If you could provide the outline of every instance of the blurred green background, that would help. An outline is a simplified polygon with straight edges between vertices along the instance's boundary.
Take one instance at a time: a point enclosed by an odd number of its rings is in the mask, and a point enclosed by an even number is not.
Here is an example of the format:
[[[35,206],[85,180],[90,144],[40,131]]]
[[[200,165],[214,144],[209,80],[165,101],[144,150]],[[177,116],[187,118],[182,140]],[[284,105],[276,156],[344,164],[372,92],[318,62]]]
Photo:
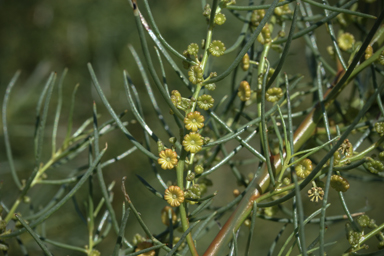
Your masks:
[[[139,72],[126,45],[132,44],[141,55],[141,50],[132,11],[127,1],[116,0],[104,1],[99,0],[33,1],[0,1],[0,91],[3,96],[6,86],[16,70],[22,70],[21,75],[11,95],[7,116],[11,143],[17,171],[21,179],[27,179],[34,167],[33,142],[36,103],[50,72],[54,71],[61,75],[66,66],[69,70],[64,85],[64,102],[59,130],[58,143],[59,147],[65,135],[71,95],[76,84],[80,84],[76,97],[74,129],[78,128],[84,120],[92,116],[92,102],[95,101],[100,115],[99,125],[110,118],[92,85],[87,67],[88,62],[92,63],[104,91],[116,112],[120,113],[129,107],[124,93],[122,72],[125,68],[130,74],[140,94],[146,120],[162,140],[167,141],[166,133],[161,129],[156,129],[160,124],[150,104]],[[127,190],[140,213],[153,233],[160,233],[164,228],[160,221],[160,210],[167,204],[150,193],[134,176],[138,173],[157,189],[161,190],[146,157],[136,150],[131,156],[103,170],[107,183],[116,180],[114,205],[118,219],[120,219],[123,199],[120,189],[121,178],[128,175]],[[186,1],[163,0],[159,1],[149,1],[158,26],[164,38],[180,53],[192,42],[200,43],[206,32],[205,18],[201,14],[201,1]],[[82,247],[87,244],[87,232],[86,225],[78,216],[72,202],[68,202],[60,211],[52,216],[46,223],[48,238]],[[3,143],[0,142],[0,160],[1,200],[9,207],[18,194],[11,177]],[[257,233],[253,247],[256,251],[265,253],[282,224],[259,220],[257,228]],[[225,179],[231,176],[229,167],[224,168],[210,178],[221,188],[214,205],[222,205],[233,199],[232,191],[237,185],[234,179]],[[310,80],[304,57],[304,40],[295,40],[292,46],[292,52],[283,71],[289,74],[296,74],[298,70]],[[108,150],[103,160],[112,158],[133,146],[118,130],[101,138],[101,146],[108,142]],[[231,45],[236,39],[242,24],[225,11],[228,20],[224,26],[216,29],[214,38],[223,40],[226,45]],[[35,211],[47,203],[59,187],[54,185],[35,186],[30,193]],[[47,173],[50,179],[57,179],[66,177],[70,171],[87,163],[87,153],[85,152],[68,164]],[[49,117],[47,124],[43,161],[49,160],[51,133],[57,93],[56,89],[53,95]],[[183,92],[187,91],[170,68],[166,65],[167,79],[169,87]],[[357,189],[347,194],[348,199],[353,199],[352,209],[357,210],[364,206],[366,198]],[[104,255],[110,255],[117,236],[111,231],[110,236],[96,248]],[[144,234],[132,214],[127,225],[126,236],[130,241],[135,233]],[[28,234],[24,234],[21,238],[28,248],[29,255],[41,255],[39,248]],[[229,79],[219,83],[214,95],[218,99],[229,93]],[[234,55],[230,54],[213,63],[218,73],[227,67]],[[127,127],[139,142],[143,142],[142,128],[137,124],[132,123]],[[76,196],[81,212],[86,213],[83,201],[87,198],[88,190],[85,186]],[[54,247],[48,246],[57,255],[82,255]],[[15,241],[11,242],[10,255],[22,255]],[[342,223],[331,236],[337,238],[344,236]],[[341,206],[335,202],[335,208],[330,209],[330,214],[341,214]],[[163,179],[174,181],[175,175],[171,172],[164,172]],[[329,37],[318,36],[320,45],[330,44]],[[22,205],[19,210],[26,215],[30,214],[29,205]],[[308,211],[316,209],[320,205],[305,202]],[[255,169],[254,165],[240,171],[246,175]],[[373,206],[378,205],[379,198],[370,198],[369,204]],[[209,239],[204,239],[199,246],[199,250],[203,251]],[[100,200],[100,192],[95,181],[95,198]],[[130,122],[133,116],[129,111],[123,120]],[[318,233],[317,225],[309,236],[315,238]],[[383,191],[378,184],[373,184],[370,189]],[[240,157],[250,157],[249,152],[241,151]],[[168,113],[168,107],[161,105],[163,113]],[[209,237],[217,233],[219,227],[215,227]],[[324,36],[324,25],[317,33]],[[245,238],[247,234],[245,227],[240,233]],[[166,114],[165,118],[172,124],[172,117]],[[301,108],[307,108],[312,102],[306,102]],[[158,148],[153,144],[152,150],[155,154]],[[177,135],[177,129],[173,126],[173,132]],[[161,101],[159,95],[155,92],[157,99]],[[237,144],[229,144],[230,149]],[[1,130],[1,142],[4,136]],[[257,145],[257,141],[253,141],[252,145]],[[319,50],[324,54],[325,48]],[[237,1],[241,4],[248,1]],[[155,66],[158,59],[154,58]],[[332,199],[337,194],[331,194]]]

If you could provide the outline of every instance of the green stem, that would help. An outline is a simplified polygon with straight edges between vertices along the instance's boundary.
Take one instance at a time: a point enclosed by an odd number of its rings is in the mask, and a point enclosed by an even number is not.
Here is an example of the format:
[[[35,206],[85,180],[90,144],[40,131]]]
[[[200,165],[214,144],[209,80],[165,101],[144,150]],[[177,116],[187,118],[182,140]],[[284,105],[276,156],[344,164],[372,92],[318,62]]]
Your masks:
[[[183,148],[180,157],[180,159],[176,167],[177,179],[177,183],[181,190],[184,190],[184,177],[185,159],[187,155],[187,153]],[[184,233],[185,232],[186,232],[189,227],[189,222],[187,216],[186,210],[185,203],[184,203],[179,206],[179,208],[181,221]],[[189,233],[186,238],[190,251],[191,252],[193,256],[198,256],[198,255],[194,242],[192,238],[192,235],[193,234]]]

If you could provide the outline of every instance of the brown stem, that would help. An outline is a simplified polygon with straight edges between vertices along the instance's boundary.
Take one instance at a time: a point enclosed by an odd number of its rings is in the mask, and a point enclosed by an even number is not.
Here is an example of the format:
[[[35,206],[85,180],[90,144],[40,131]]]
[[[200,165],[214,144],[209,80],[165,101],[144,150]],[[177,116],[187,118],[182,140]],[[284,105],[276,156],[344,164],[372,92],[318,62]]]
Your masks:
[[[225,255],[220,251],[225,248],[225,245],[229,243],[232,238],[232,234],[237,231],[237,230],[250,213],[253,207],[253,201],[260,197],[265,192],[269,186],[270,178],[266,164],[264,164],[262,174],[253,180],[250,185],[250,188],[225,224],[210,245],[203,256]],[[318,124],[322,117],[321,105],[319,102],[302,122],[294,134],[293,142],[294,146],[294,151],[297,151],[314,133]],[[275,155],[270,157],[271,164],[274,169],[275,175],[279,174],[282,168],[281,160],[279,155]],[[343,70],[338,73],[333,84],[337,82],[344,72]],[[327,90],[324,96],[325,98],[332,90],[333,86]],[[334,101],[328,101],[324,107],[326,108]]]

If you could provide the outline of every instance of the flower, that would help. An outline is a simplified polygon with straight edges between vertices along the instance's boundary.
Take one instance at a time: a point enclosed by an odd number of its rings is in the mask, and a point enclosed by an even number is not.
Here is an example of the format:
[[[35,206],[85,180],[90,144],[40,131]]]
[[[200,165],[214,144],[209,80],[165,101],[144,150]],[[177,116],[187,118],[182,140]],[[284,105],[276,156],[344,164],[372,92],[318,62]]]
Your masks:
[[[250,63],[250,58],[247,52],[243,57],[242,60],[241,64],[241,68],[245,71],[247,71],[249,69]]]
[[[203,116],[199,113],[201,112],[195,111],[187,114],[187,118],[186,116],[184,119],[185,128],[188,130],[196,131],[204,126],[204,116]]]
[[[214,56],[218,57],[223,55],[226,49],[225,45],[219,40],[213,40],[209,47],[209,52]]]
[[[209,4],[206,4],[203,10],[203,16],[207,17],[208,18],[210,17],[211,9]]]
[[[191,152],[191,153],[195,153],[201,150],[202,149],[203,141],[203,140],[200,134],[195,132],[192,132],[184,136],[184,139],[182,143],[184,147],[185,150]]]
[[[192,43],[189,45],[188,46],[187,50],[188,54],[195,56],[197,56],[199,48],[198,44],[194,43]]]
[[[242,81],[240,84],[238,91],[238,94],[237,94],[241,101],[246,101],[250,99],[251,95],[251,91],[249,83],[246,81]]]
[[[377,60],[380,65],[384,65],[384,49],[380,54],[378,60]]]
[[[283,95],[282,89],[280,88],[275,87],[273,88],[269,88],[266,93],[266,100],[270,102],[275,102],[281,99]]]
[[[320,187],[313,187],[309,190],[308,191],[308,197],[311,198],[312,203],[315,200],[317,203],[319,199],[322,200],[323,200],[324,192],[322,188]]]
[[[384,161],[384,151],[383,151],[379,153],[379,159],[382,161]]]
[[[196,165],[194,169],[194,172],[199,175],[200,173],[201,175],[204,171],[204,169],[203,165]]]
[[[164,150],[164,145],[162,141],[160,140],[158,140],[157,143],[158,148],[158,152],[160,152]]]
[[[375,123],[375,130],[380,136],[384,136],[384,122],[379,122]]]
[[[152,247],[153,245],[152,243],[145,241],[143,242],[142,242],[138,244],[136,250],[135,248],[135,252],[138,252],[145,249]],[[156,254],[155,251],[156,250],[152,250],[144,253],[139,254],[138,256],[154,256]]]
[[[226,16],[222,13],[218,13],[217,15],[216,13],[214,20],[215,24],[219,25],[223,25],[224,24],[226,20]]]
[[[313,169],[312,163],[310,159],[304,159],[298,163],[295,167],[296,174],[300,177],[302,178],[306,178],[311,172]]]
[[[371,45],[368,45],[365,51],[365,59],[369,59],[372,55],[373,53],[373,49]]]
[[[184,192],[177,186],[169,186],[165,191],[164,199],[173,207],[177,207],[181,205],[180,204],[184,202]]]
[[[265,14],[265,10],[263,9],[259,10],[255,10],[252,12],[251,19],[251,26],[258,27],[260,23],[263,18],[264,18]]]
[[[170,224],[170,220],[169,211],[171,211],[171,217],[173,226],[175,224],[176,224],[177,219],[177,215],[176,214],[170,206],[166,206],[162,209],[161,214],[161,219],[163,224],[167,226],[171,225]]]
[[[364,214],[365,215],[360,215],[357,219],[357,221],[362,228],[363,228],[367,227],[370,223],[370,219],[369,216]]]
[[[343,154],[347,157],[351,157],[353,154],[353,147],[351,143],[350,143],[348,139],[345,139],[341,145],[340,146],[338,150],[340,150],[342,154]]]
[[[344,178],[338,175],[332,175],[330,183],[331,187],[335,189],[336,191],[340,192],[346,192],[349,188],[350,186],[347,180]]]
[[[383,172],[384,170],[384,165],[381,161],[375,160],[371,158],[368,158],[368,162],[363,166],[369,171],[374,174],[377,174],[379,172]]]
[[[186,199],[187,197],[187,202],[193,205],[197,203],[197,201],[194,201],[200,199],[202,190],[201,189],[199,184],[195,184],[190,187],[190,188],[186,190],[185,195]],[[196,199],[194,200],[188,200],[190,199]]]
[[[353,35],[349,33],[343,33],[339,36],[338,40],[338,44],[339,48],[345,51],[347,51],[351,49],[355,43],[355,40]]]
[[[180,92],[176,90],[173,90],[171,93],[171,100],[172,102],[176,107],[181,104],[182,98]]]
[[[207,110],[212,107],[213,107],[214,101],[214,99],[209,95],[204,94],[200,96],[199,96],[197,100],[197,105],[198,103],[199,108],[206,110]]]
[[[207,89],[211,91],[212,91],[216,89],[216,87],[215,83],[209,83],[211,84],[206,84],[205,87]]]
[[[203,71],[199,65],[195,65],[190,68],[188,72],[189,80],[191,83],[195,84],[199,83],[203,81]]]
[[[176,152],[170,149],[165,149],[159,153],[158,163],[160,164],[162,169],[166,170],[167,169],[172,169],[178,163],[177,154]]]
[[[350,230],[348,233],[347,237],[348,239],[348,243],[349,241],[350,245],[354,246],[358,245],[362,235],[360,232]]]

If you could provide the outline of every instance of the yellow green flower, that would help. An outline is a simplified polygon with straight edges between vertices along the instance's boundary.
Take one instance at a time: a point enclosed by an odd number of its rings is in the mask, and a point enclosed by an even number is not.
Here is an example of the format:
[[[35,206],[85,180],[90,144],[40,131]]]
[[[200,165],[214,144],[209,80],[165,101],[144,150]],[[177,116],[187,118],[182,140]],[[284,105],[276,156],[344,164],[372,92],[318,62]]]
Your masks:
[[[171,93],[171,100],[172,102],[176,107],[181,104],[182,97],[181,96],[180,92],[176,90],[173,90]]]
[[[206,83],[205,88],[211,91],[213,91],[217,88],[216,87],[215,83],[209,83],[211,84],[207,84]]]
[[[178,161],[176,152],[170,149],[165,149],[159,153],[159,157],[158,162],[161,166],[161,168],[165,170],[168,169],[173,169],[175,165],[176,165]]]
[[[251,95],[251,91],[249,83],[246,81],[242,81],[240,84],[238,91],[238,94],[237,94],[241,101],[246,101],[250,99]]]
[[[308,191],[308,196],[313,203],[314,199],[317,203],[318,201],[320,200],[318,199],[323,200],[324,192],[322,188],[320,187],[313,187],[309,190]]]
[[[372,55],[373,53],[373,49],[371,45],[368,45],[368,46],[365,51],[365,59],[369,59]]]
[[[252,12],[251,19],[251,26],[258,27],[260,23],[263,18],[264,18],[265,14],[265,10],[263,9],[259,10],[255,10]]]
[[[209,52],[214,56],[218,57],[223,55],[226,49],[225,45],[219,40],[213,40],[209,47]]]
[[[176,214],[170,206],[166,206],[162,209],[161,214],[161,219],[163,224],[167,226],[171,225],[170,224],[169,211],[171,211],[171,217],[173,226],[175,224],[176,224],[177,219],[177,215]]]
[[[191,153],[195,153],[201,150],[202,149],[203,141],[203,140],[200,134],[195,132],[192,132],[184,136],[184,141],[183,139],[182,145],[183,145],[185,150],[191,152]]]
[[[189,54],[193,56],[197,56],[199,49],[199,48],[198,44],[194,43],[190,43],[192,44],[188,45],[187,51],[188,53]]]
[[[335,189],[336,191],[340,192],[346,192],[349,188],[350,186],[347,180],[344,178],[338,175],[332,175],[330,183],[331,187]]]
[[[297,176],[302,177],[300,178],[305,178],[310,174],[313,169],[312,163],[310,159],[304,159],[298,163],[295,167],[295,169]]]
[[[164,198],[172,207],[176,207],[180,206],[180,204],[184,202],[184,192],[177,186],[169,186],[165,191]]]
[[[250,58],[247,52],[243,57],[242,60],[241,66],[244,71],[247,71],[249,69],[250,63]]]
[[[380,65],[384,65],[384,51],[382,51],[379,56],[379,57],[377,61]]]
[[[185,128],[188,130],[196,131],[204,126],[204,116],[203,116],[199,113],[201,112],[195,111],[187,114],[187,118],[186,116],[184,119]]]
[[[351,34],[346,32],[346,33],[341,34],[338,39],[338,44],[339,48],[345,51],[346,51],[350,50],[353,46],[355,42],[354,36]]]
[[[281,88],[273,87],[275,88],[269,88],[266,93],[266,100],[270,102],[275,102],[282,98],[283,97],[283,93]]]
[[[209,4],[206,4],[203,11],[203,16],[207,17],[208,19],[210,17],[211,9]]]
[[[218,13],[217,15],[216,13],[214,20],[215,24],[219,25],[223,25],[224,24],[226,20],[226,16],[222,13]]]
[[[195,84],[199,83],[203,81],[203,71],[199,65],[195,65],[190,68],[188,72],[189,80],[191,83]]]
[[[375,123],[375,130],[380,136],[384,136],[384,122],[379,122]]]
[[[196,165],[194,169],[194,172],[197,174],[201,174],[204,172],[204,168],[203,165]]]
[[[199,108],[206,110],[207,110],[212,107],[213,107],[214,102],[214,98],[213,100],[212,96],[206,94],[202,94],[204,95],[199,96],[197,100],[197,105],[198,103]]]

